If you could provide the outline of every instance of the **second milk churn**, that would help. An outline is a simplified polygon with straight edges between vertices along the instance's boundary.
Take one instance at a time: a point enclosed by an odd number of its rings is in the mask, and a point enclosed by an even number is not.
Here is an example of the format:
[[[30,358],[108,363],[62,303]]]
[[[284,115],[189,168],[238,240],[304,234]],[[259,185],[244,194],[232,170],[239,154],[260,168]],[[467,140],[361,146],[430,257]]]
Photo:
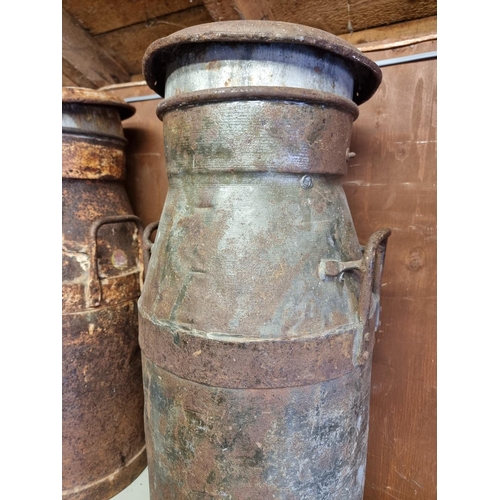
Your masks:
[[[146,466],[143,420],[143,397],[140,352],[138,342],[137,301],[141,291],[143,273],[140,220],[133,213],[123,185],[125,166],[124,150],[127,142],[123,134],[121,120],[133,115],[134,108],[118,98],[90,89],[64,87],[62,93],[62,334],[63,359],[62,364],[62,497],[66,500],[107,500],[131,483]]]
[[[349,44],[324,31],[289,23],[262,21],[237,21],[194,26],[152,43],[144,56],[143,67],[147,84],[164,98],[156,111],[164,126],[165,156],[169,179],[169,190],[155,240],[143,292],[139,302],[139,322],[145,394],[145,428],[152,499],[315,500],[362,500],[365,477],[372,351],[378,319],[380,282],[389,229],[377,230],[364,247],[360,247],[340,179],[348,168],[351,131],[360,104],[371,97],[381,82],[381,72],[377,65]]]

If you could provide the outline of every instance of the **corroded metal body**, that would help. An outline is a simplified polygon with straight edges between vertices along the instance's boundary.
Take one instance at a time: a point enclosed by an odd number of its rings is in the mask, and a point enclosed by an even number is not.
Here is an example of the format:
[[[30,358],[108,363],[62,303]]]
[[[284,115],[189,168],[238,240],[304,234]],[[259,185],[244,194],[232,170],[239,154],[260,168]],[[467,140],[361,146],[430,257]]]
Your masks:
[[[166,97],[157,109],[165,129],[165,153],[169,179],[169,191],[153,248],[138,312],[145,392],[145,419],[151,498],[155,500],[213,499],[361,500],[365,473],[372,348],[378,319],[379,289],[388,230],[376,231],[364,249],[359,244],[339,177],[348,169],[351,126],[358,113],[357,105],[372,96],[382,76],[374,63],[334,36],[311,28],[275,22],[226,22],[186,29],[153,43],[144,57],[144,73],[149,86]]]
[[[138,218],[133,215],[123,184],[125,140],[120,120],[133,114],[134,108],[120,100],[96,91],[76,88],[63,88],[62,183],[62,247],[63,419],[62,433],[63,447],[63,498],[70,500],[104,500],[112,497],[137,477],[146,465],[143,425],[143,398],[140,353],[138,345],[137,300],[141,291],[143,270],[140,240],[141,228]]]

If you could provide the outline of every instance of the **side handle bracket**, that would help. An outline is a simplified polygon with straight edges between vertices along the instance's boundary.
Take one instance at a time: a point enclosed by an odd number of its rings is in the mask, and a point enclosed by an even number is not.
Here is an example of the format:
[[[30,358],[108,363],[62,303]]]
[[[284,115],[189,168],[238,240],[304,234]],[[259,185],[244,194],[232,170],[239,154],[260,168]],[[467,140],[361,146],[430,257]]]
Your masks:
[[[361,273],[362,277],[358,302],[359,327],[355,335],[353,350],[353,364],[358,365],[365,363],[370,356],[373,346],[375,332],[378,327],[378,317],[381,281],[386,250],[387,240],[391,233],[390,229],[384,228],[375,232],[370,238],[364,250],[363,256],[360,260],[343,262],[332,259],[321,259],[318,269],[319,276],[323,281],[328,277],[338,277],[341,282],[346,271],[357,271]]]

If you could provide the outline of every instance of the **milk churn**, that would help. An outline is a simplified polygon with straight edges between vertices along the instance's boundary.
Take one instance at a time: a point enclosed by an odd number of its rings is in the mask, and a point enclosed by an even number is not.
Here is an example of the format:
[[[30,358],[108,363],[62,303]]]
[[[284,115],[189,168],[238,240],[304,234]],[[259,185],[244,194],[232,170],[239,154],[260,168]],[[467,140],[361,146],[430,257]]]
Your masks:
[[[140,241],[141,229],[139,219],[133,215],[123,184],[125,139],[120,121],[134,114],[134,108],[118,98],[93,90],[67,87],[62,92],[62,302],[63,391],[62,395],[63,499],[99,500],[110,498],[134,480],[146,466],[143,420],[143,397],[140,352],[138,344],[137,301],[141,291],[143,267]]]
[[[237,21],[194,26],[152,43],[144,56],[143,67],[147,84],[164,98],[156,112],[164,124],[165,156],[169,179],[169,190],[155,240],[139,308],[139,333],[143,359],[146,437],[151,499],[318,500],[361,500],[363,492],[366,459],[372,350],[378,321],[380,281],[389,229],[376,231],[364,247],[359,244],[341,182],[353,154],[349,151],[352,124],[358,115],[358,105],[370,98],[382,79],[377,65],[343,40],[320,30],[289,23],[261,21]]]

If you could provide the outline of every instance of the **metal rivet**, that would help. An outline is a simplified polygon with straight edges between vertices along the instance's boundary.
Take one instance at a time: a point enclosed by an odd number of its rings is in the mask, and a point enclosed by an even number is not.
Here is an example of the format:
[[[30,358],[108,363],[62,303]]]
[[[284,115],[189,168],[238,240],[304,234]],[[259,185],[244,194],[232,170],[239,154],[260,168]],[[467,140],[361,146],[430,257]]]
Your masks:
[[[311,176],[309,175],[305,175],[301,178],[300,183],[301,187],[304,189],[308,189],[312,188],[313,184],[313,181]]]
[[[352,152],[348,149],[346,151],[346,162],[349,162],[350,159],[355,157],[356,155],[356,153]]]
[[[371,337],[370,332],[366,332],[364,336],[364,340],[367,342],[369,342]]]

